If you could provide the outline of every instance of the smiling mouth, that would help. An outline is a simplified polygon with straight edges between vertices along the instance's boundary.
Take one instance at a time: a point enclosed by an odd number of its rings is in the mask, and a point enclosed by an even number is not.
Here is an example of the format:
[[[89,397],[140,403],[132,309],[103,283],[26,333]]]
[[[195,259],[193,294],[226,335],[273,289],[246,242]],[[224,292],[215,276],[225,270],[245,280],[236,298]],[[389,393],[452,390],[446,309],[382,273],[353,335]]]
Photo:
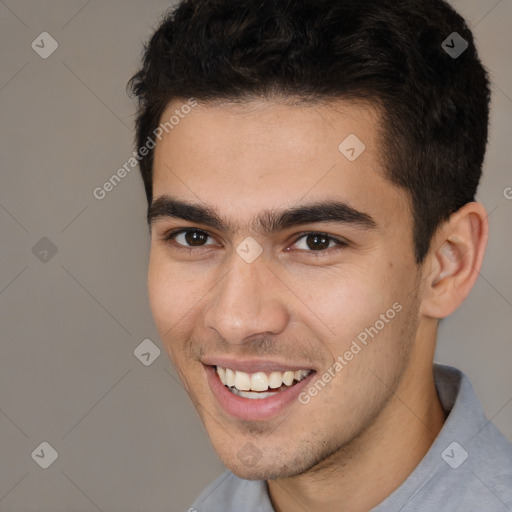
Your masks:
[[[278,372],[280,371],[268,372],[261,371],[253,373],[248,373],[218,366],[215,366],[216,372],[223,385],[233,394],[243,398],[254,399],[263,399],[268,398],[291,388],[311,374],[313,370],[299,369],[301,370]]]

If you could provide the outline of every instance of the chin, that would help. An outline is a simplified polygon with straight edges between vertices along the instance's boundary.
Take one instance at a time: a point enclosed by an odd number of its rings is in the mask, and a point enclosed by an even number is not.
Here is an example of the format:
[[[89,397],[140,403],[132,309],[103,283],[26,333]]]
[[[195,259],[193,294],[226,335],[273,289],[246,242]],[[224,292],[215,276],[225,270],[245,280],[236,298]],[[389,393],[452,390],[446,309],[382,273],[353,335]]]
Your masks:
[[[310,469],[313,464],[306,464],[307,460],[300,454],[287,454],[279,450],[279,447],[272,448],[268,454],[263,454],[254,444],[249,441],[236,453],[231,452],[227,453],[218,453],[219,457],[227,468],[240,478],[248,480],[275,480],[297,476],[306,472]]]
[[[242,466],[239,464],[232,466],[227,466],[234,474],[240,478],[247,480],[274,480],[296,476],[303,472],[297,472],[297,469],[292,469],[288,467],[283,468],[281,467],[276,467],[274,463],[271,463],[266,466],[262,465],[257,467],[252,467]]]

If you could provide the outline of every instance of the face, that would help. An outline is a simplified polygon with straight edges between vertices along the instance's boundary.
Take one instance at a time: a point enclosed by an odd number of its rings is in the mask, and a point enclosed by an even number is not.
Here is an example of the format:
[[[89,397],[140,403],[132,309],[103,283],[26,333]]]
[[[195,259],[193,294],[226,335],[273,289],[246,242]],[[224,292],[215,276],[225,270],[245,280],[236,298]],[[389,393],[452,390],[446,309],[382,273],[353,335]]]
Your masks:
[[[199,413],[217,453],[230,469],[245,479],[269,479],[300,474],[345,448],[377,421],[404,372],[415,363],[412,351],[418,319],[417,267],[414,261],[411,213],[406,194],[383,178],[383,155],[378,138],[379,114],[369,106],[341,101],[305,106],[255,100],[244,105],[196,106],[158,142],[155,150],[149,288],[150,305],[160,337]],[[174,101],[161,118],[167,120],[182,103]]]

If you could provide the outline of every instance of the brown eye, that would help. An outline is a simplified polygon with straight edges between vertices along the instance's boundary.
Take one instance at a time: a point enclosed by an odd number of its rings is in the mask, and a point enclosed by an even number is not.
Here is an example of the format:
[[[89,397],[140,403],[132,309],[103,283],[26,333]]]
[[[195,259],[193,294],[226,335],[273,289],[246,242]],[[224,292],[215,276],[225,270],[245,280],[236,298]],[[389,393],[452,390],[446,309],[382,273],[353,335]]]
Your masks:
[[[165,241],[172,241],[175,245],[180,246],[184,248],[197,247],[208,246],[217,244],[208,243],[208,239],[214,239],[206,232],[201,230],[193,229],[184,229],[173,233],[167,234],[164,238]]]
[[[325,233],[315,232],[309,232],[311,233],[306,233],[301,236],[294,242],[293,247],[301,252],[310,256],[316,256],[327,255],[332,253],[329,249],[335,250],[336,248],[341,249],[348,246],[347,242],[333,237]]]
[[[306,243],[309,249],[314,250],[324,250],[328,248],[330,244],[331,238],[325,235],[319,234],[311,234],[306,236]]]
[[[200,231],[187,231],[184,238],[187,244],[191,246],[200,246],[205,244],[207,240],[209,235],[207,233]]]

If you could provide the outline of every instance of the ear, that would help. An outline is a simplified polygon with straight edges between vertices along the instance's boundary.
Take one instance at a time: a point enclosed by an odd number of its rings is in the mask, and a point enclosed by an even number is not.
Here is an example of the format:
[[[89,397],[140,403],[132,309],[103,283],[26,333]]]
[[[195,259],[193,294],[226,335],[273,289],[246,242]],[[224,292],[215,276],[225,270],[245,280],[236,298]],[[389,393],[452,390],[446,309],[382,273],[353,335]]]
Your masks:
[[[446,317],[455,311],[466,298],[477,279],[481,268],[488,237],[488,223],[487,216],[484,206],[477,202],[472,202],[465,205],[451,215],[449,219],[438,229],[432,240],[429,252],[423,266],[422,299],[420,311],[423,315],[437,319]]]

